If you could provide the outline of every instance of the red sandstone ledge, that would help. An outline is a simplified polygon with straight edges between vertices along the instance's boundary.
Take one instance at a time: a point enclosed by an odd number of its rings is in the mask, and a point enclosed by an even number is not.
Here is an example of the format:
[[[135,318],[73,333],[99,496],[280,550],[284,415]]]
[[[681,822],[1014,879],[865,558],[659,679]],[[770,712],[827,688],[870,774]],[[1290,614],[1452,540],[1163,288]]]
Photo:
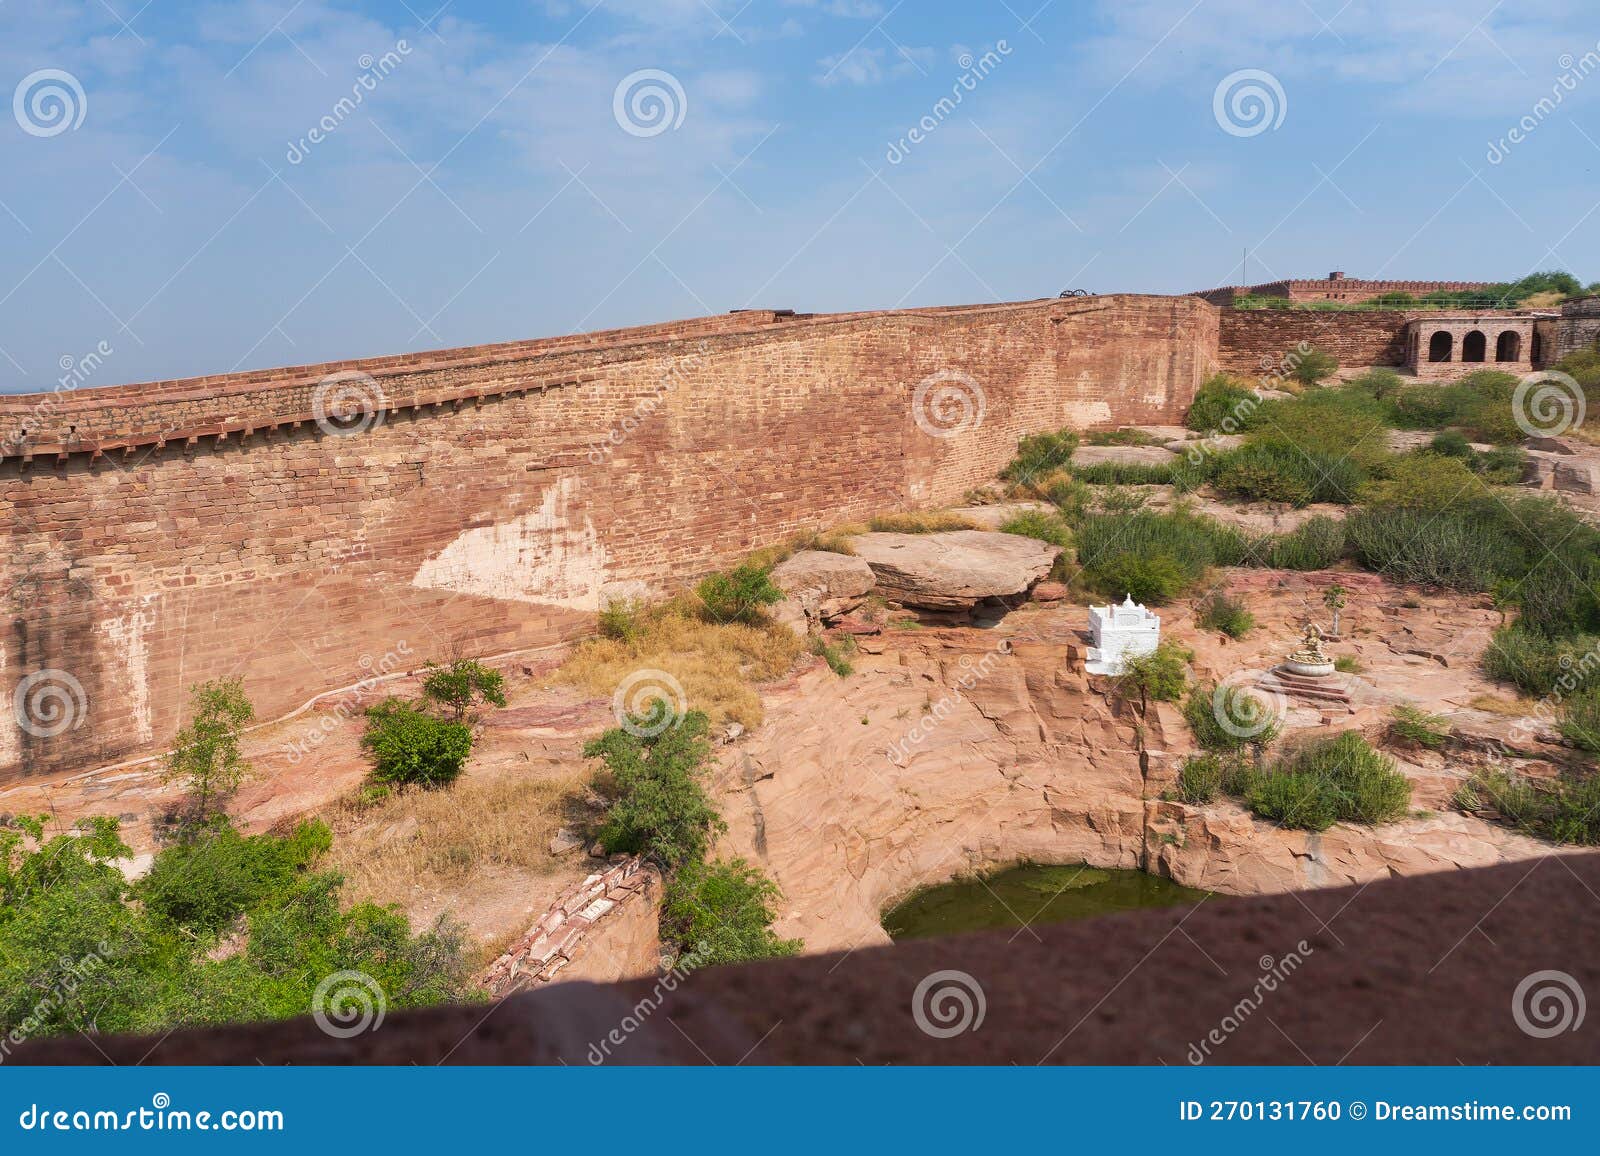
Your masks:
[[[1538,1039],[1518,1027],[1512,995],[1533,972],[1562,970],[1594,1000],[1600,992],[1600,853],[1550,856],[1532,863],[1399,879],[1362,887],[1245,899],[1216,899],[1193,908],[1145,912],[1021,932],[986,933],[701,972],[668,993],[650,980],[615,985],[561,984],[485,1007],[391,1013],[380,1029],[344,1042],[324,1035],[311,1020],[174,1033],[167,1038],[56,1039],[24,1044],[14,1059],[35,1064],[455,1063],[496,1064],[619,1062],[704,1064],[1075,1063],[1184,1065],[1202,1048],[1205,1062],[1227,1064],[1589,1064],[1600,1062],[1600,1027],[1591,1017],[1576,1030]],[[967,972],[982,988],[987,1009],[980,1025],[945,1040],[926,1035],[912,1018],[913,993],[926,976],[946,969]],[[1256,990],[1263,973],[1284,972],[1292,951],[1303,957],[1269,992]]]

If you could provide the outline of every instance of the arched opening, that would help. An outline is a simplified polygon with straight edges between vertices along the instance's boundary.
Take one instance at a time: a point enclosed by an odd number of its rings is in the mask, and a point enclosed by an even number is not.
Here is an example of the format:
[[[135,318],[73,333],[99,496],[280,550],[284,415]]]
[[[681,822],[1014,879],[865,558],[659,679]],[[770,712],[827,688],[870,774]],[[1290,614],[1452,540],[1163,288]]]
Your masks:
[[[1446,331],[1439,331],[1434,333],[1430,339],[1428,357],[1429,362],[1447,362],[1451,360],[1453,347],[1453,335]]]
[[[1461,361],[1466,362],[1483,362],[1486,356],[1487,340],[1485,334],[1481,331],[1475,330],[1470,332],[1463,338]]]
[[[1520,360],[1521,346],[1521,335],[1515,331],[1504,331],[1498,336],[1496,348],[1496,362],[1515,362]]]

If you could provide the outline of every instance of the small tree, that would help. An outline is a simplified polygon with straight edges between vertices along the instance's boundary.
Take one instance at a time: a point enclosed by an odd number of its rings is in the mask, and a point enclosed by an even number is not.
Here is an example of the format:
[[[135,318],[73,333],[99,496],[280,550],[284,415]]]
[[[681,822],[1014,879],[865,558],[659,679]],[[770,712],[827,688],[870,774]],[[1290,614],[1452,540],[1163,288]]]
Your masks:
[[[726,829],[702,787],[705,763],[710,753],[709,720],[702,711],[689,711],[677,724],[653,734],[654,727],[611,728],[583,748],[584,757],[602,759],[612,778],[606,789],[614,797],[598,837],[607,850],[643,853],[669,870],[705,856],[711,831]]]
[[[469,710],[486,702],[501,708],[506,705],[503,675],[476,660],[456,659],[447,666],[427,663],[428,674],[421,685],[424,700],[448,710],[456,722],[467,721]]]
[[[1340,629],[1341,611],[1346,605],[1346,589],[1335,582],[1326,589],[1323,599],[1325,607],[1331,612],[1330,636],[1340,637]]]
[[[421,786],[431,788],[446,785],[458,778],[473,745],[473,732],[466,723],[441,719],[404,700],[391,697],[367,709],[367,727],[360,743],[373,762],[373,779],[378,782]]]
[[[239,748],[243,728],[254,719],[254,708],[244,694],[241,679],[210,681],[191,687],[192,721],[177,733],[172,750],[166,755],[163,776],[165,781],[182,783],[187,796],[187,814],[182,817],[183,827],[192,829],[204,826],[220,815],[250,769]]]
[[[1333,374],[1340,367],[1337,359],[1324,351],[1312,348],[1299,358],[1292,370],[1292,376],[1300,383],[1308,386],[1315,385]]]

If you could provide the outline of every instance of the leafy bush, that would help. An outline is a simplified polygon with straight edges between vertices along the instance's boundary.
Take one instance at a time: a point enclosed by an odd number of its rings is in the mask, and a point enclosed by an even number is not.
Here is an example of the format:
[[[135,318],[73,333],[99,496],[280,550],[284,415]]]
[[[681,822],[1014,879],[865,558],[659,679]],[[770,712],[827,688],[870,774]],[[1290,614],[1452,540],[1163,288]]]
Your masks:
[[[608,851],[642,854],[669,869],[704,857],[711,832],[726,829],[700,783],[710,751],[709,721],[701,711],[689,711],[664,728],[660,719],[630,718],[628,727],[611,728],[584,746],[583,756],[602,760],[609,776],[599,787],[611,801],[598,838]]]
[[[1210,519],[1181,510],[1162,513],[1139,509],[1129,513],[1088,515],[1080,519],[1077,529],[1078,558],[1086,585],[1093,591],[1118,599],[1127,594],[1148,605],[1161,605],[1171,601],[1201,579],[1210,566],[1239,564],[1248,554],[1249,545],[1239,531]]]
[[[1179,771],[1176,793],[1179,801],[1189,804],[1204,804],[1213,801],[1218,795],[1227,791],[1227,786],[1239,773],[1238,760],[1211,753],[1187,758]]]
[[[1325,351],[1313,348],[1297,359],[1291,371],[1293,378],[1301,384],[1309,386],[1316,385],[1337,371],[1339,364],[1336,358]]]
[[[1488,492],[1482,480],[1469,469],[1467,463],[1460,458],[1424,452],[1396,458],[1387,478],[1369,483],[1362,495],[1365,504],[1378,508],[1432,511],[1469,507],[1487,497]]]
[[[1072,545],[1071,528],[1060,514],[1030,509],[1020,511],[1003,522],[999,528],[1001,532],[1030,537],[1066,549]]]
[[[1486,673],[1493,679],[1513,684],[1531,696],[1540,697],[1556,691],[1568,694],[1600,685],[1600,636],[1584,635],[1556,639],[1530,629],[1519,622],[1495,632],[1481,659]]]
[[[1254,777],[1245,796],[1246,805],[1255,813],[1288,826],[1310,830],[1324,830],[1338,820],[1374,825],[1397,820],[1408,811],[1412,787],[1410,781],[1397,769],[1393,760],[1373,749],[1358,732],[1347,731],[1335,736],[1310,740],[1282,757],[1270,770]]]
[[[1001,472],[1000,477],[1009,481],[1026,483],[1067,465],[1079,443],[1078,433],[1070,428],[1055,432],[1024,436],[1019,441],[1015,457]]]
[[[1277,738],[1281,728],[1264,699],[1242,687],[1206,685],[1202,684],[1191,689],[1184,705],[1184,716],[1197,743],[1205,750],[1216,752],[1237,752],[1248,746],[1266,748]]]
[[[747,563],[726,572],[715,572],[702,579],[695,590],[708,616],[716,622],[758,625],[764,621],[763,607],[782,601],[784,592],[771,581],[769,568]]]
[[[1487,483],[1493,485],[1514,485],[1521,481],[1529,455],[1519,446],[1502,445],[1484,453],[1474,453],[1468,463],[1470,468]]]
[[[707,864],[696,859],[685,863],[669,881],[664,894],[661,921],[662,936],[691,953],[696,966],[722,965],[792,955],[803,946],[802,940],[778,938],[770,929],[775,917],[773,902],[781,894],[774,883],[742,859]]]
[[[1415,509],[1373,509],[1354,512],[1346,521],[1346,535],[1353,555],[1364,567],[1384,574],[1396,582],[1438,586],[1465,591],[1486,591],[1492,586],[1505,558],[1518,555],[1517,545],[1497,528],[1461,510],[1432,513]]]
[[[148,912],[159,920],[199,933],[218,933],[268,898],[285,890],[297,874],[331,847],[331,832],[320,822],[302,823],[287,839],[271,835],[243,836],[224,820],[160,851],[136,889]]]
[[[1175,600],[1192,582],[1178,562],[1168,554],[1160,553],[1141,555],[1125,551],[1095,565],[1091,578],[1092,586],[1110,597],[1124,594],[1145,605],[1161,606]]]
[[[630,599],[608,600],[598,615],[598,631],[602,637],[630,644],[637,641],[643,630],[642,620],[643,608],[638,601]]]
[[[1492,807],[1509,824],[1524,833],[1556,842],[1587,846],[1600,845],[1600,775],[1588,774],[1582,777],[1564,777],[1553,782],[1535,782],[1523,776],[1489,771],[1477,774],[1457,795],[1457,803],[1469,811]]]
[[[503,674],[475,660],[457,658],[448,667],[429,662],[421,690],[424,700],[447,710],[457,722],[464,721],[471,709],[486,702],[501,708],[506,705]]]
[[[1273,568],[1307,571],[1321,570],[1330,567],[1342,557],[1346,543],[1345,525],[1342,521],[1322,514],[1309,519],[1294,530],[1274,540],[1266,553],[1266,561]]]
[[[1442,749],[1449,737],[1451,729],[1446,719],[1442,716],[1430,714],[1412,706],[1401,704],[1392,708],[1388,731],[1389,735],[1395,740],[1432,750]]]
[[[1249,443],[1219,457],[1212,468],[1212,483],[1223,493],[1243,500],[1274,501],[1302,507],[1314,501],[1347,504],[1354,502],[1367,476],[1350,457],[1305,449],[1284,439],[1264,438]]]
[[[1196,622],[1204,629],[1219,631],[1232,639],[1244,638],[1255,625],[1255,618],[1247,609],[1242,600],[1227,595],[1219,591],[1202,600],[1197,609]]]
[[[1382,473],[1391,456],[1388,450],[1386,432],[1392,422],[1391,407],[1366,390],[1349,386],[1327,386],[1291,399],[1274,399],[1263,406],[1258,416],[1258,429],[1251,433],[1252,440],[1272,440],[1299,451],[1326,469],[1328,461],[1344,463],[1341,469],[1352,468],[1355,476],[1338,475],[1337,491],[1351,494],[1361,478]],[[1342,499],[1317,497],[1318,501]]]
[[[375,782],[414,785],[431,788],[447,785],[459,776],[473,745],[472,729],[466,723],[441,719],[400,698],[390,697],[366,709],[367,724],[360,743],[372,762],[372,777]]]
[[[1393,397],[1403,388],[1405,379],[1392,369],[1382,368],[1374,368],[1348,381],[1348,386],[1352,389],[1369,393],[1378,401],[1386,401]]]
[[[1262,403],[1256,391],[1240,380],[1225,374],[1217,374],[1205,381],[1197,392],[1186,418],[1188,428],[1203,432],[1218,431],[1231,434],[1249,428],[1255,413]]]
[[[1123,673],[1117,678],[1117,693],[1123,697],[1157,701],[1176,702],[1187,684],[1186,671],[1187,663],[1193,659],[1193,653],[1174,642],[1164,640],[1150,654],[1128,657],[1123,660]]]
[[[1600,690],[1592,687],[1565,699],[1561,705],[1560,733],[1568,740],[1580,749],[1591,753],[1600,752]]]
[[[1474,452],[1467,438],[1458,431],[1450,430],[1437,434],[1427,447],[1431,453],[1446,457],[1465,459],[1470,459]]]

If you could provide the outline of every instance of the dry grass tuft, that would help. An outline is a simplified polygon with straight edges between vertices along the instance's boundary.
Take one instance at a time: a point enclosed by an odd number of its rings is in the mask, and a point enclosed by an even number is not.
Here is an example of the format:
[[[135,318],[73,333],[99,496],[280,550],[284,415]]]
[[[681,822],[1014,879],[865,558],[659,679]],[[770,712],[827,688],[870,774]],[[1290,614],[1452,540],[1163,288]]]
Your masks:
[[[688,599],[678,599],[643,613],[634,639],[598,638],[577,644],[570,658],[554,673],[554,681],[573,686],[598,697],[611,697],[624,678],[639,670],[663,670],[682,684],[689,708],[705,711],[714,725],[733,720],[752,730],[763,718],[762,704],[753,684],[773,680],[786,674],[805,651],[805,643],[786,627],[707,623],[696,615]]]
[[[923,511],[919,512],[903,512],[874,516],[870,521],[870,529],[875,532],[907,533],[914,534],[979,529],[979,525],[965,516],[945,511]]]
[[[583,791],[588,777],[582,770],[556,777],[464,778],[445,791],[407,790],[371,805],[348,801],[330,818],[336,834],[328,863],[346,876],[348,899],[405,904],[418,883],[428,886],[458,885],[475,873],[494,867],[521,868],[549,874],[561,863],[548,853],[548,841],[562,824],[583,824],[588,816]]]
[[[1487,694],[1480,694],[1471,699],[1469,704],[1472,708],[1504,717],[1520,717],[1532,714],[1535,704],[1526,700]]]

